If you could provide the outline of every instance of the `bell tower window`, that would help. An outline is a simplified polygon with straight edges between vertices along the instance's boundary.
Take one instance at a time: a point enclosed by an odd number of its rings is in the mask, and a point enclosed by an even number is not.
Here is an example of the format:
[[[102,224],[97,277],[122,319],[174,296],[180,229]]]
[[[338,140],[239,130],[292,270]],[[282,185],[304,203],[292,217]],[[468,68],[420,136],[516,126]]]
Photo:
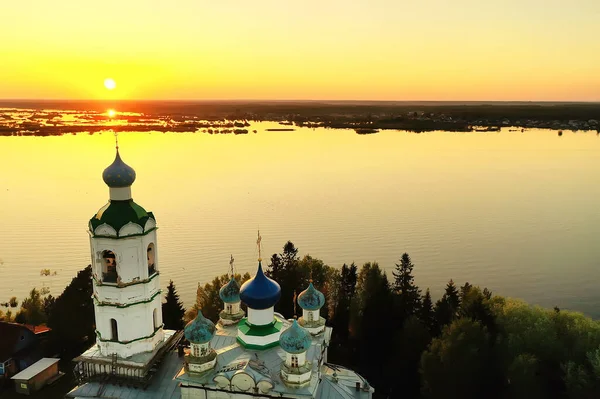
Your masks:
[[[118,328],[117,321],[114,319],[110,319],[111,331],[111,340],[114,341],[118,341]]]
[[[116,256],[113,251],[108,250],[102,251],[102,278],[103,282],[116,283],[118,278],[117,267]]]
[[[291,357],[291,367],[293,367],[297,368],[298,366],[298,357],[293,355]]]
[[[154,243],[150,243],[147,248],[147,257],[148,271],[148,275],[149,277],[156,272],[155,259],[155,248]]]

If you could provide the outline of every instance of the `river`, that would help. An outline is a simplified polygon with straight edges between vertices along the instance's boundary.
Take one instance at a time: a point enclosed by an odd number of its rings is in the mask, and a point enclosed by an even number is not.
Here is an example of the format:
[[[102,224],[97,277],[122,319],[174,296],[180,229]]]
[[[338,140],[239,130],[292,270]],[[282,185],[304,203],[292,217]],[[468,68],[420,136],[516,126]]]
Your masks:
[[[420,134],[392,131],[362,136],[348,130],[298,128],[290,133],[265,131],[279,125],[264,122],[252,124],[248,135],[212,135],[200,133],[123,133],[118,138],[123,159],[138,172],[132,189],[135,201],[155,214],[159,226],[158,241],[162,286],[172,278],[186,306],[193,304],[197,285],[227,272],[229,257],[233,254],[238,272],[253,272],[257,266],[256,231],[260,228],[265,254],[279,252],[288,239],[300,249],[300,255],[309,254],[339,268],[343,263],[376,261],[390,273],[403,251],[412,256],[416,283],[422,288],[430,287],[434,298],[440,297],[448,280],[488,287],[495,294],[522,298],[534,304],[577,310],[600,318],[600,208],[600,139],[595,133],[565,132],[560,138],[556,131],[542,130],[460,133],[436,132]],[[16,296],[21,300],[32,287],[46,287],[56,296],[77,272],[90,263],[87,222],[108,200],[108,190],[101,178],[102,170],[114,160],[114,136],[110,132],[49,137],[0,137],[0,302]],[[40,269],[50,269],[50,276],[40,276]]]

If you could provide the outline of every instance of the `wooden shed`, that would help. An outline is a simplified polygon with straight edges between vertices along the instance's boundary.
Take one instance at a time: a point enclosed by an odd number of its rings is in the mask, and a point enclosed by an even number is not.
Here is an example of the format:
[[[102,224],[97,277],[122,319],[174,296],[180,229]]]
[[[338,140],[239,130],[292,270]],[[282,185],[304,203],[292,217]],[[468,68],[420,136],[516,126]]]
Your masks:
[[[16,392],[28,395],[40,389],[47,384],[57,379],[60,375],[58,368],[59,359],[55,358],[43,358],[41,359],[24,370],[13,376],[11,379],[15,381]]]

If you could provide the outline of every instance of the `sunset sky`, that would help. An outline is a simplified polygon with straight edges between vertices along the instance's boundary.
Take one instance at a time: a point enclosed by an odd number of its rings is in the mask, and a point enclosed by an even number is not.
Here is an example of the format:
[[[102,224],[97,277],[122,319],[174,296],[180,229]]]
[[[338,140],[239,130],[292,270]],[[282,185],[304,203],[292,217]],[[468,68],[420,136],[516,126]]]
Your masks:
[[[320,99],[387,100],[543,100],[600,101],[600,0],[594,0],[306,0],[302,1],[242,0],[114,0],[92,1],[58,0],[5,1],[0,8],[0,98],[92,99]],[[113,78],[117,86],[113,91],[105,88],[104,81]]]

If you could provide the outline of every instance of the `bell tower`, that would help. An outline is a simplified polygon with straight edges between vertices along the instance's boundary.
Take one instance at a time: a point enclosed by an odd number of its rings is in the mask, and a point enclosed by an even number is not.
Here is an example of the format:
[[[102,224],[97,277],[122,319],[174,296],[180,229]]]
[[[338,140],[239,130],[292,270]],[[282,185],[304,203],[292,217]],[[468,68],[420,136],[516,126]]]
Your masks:
[[[102,356],[111,356],[115,354],[120,358],[128,358],[139,353],[152,351],[164,341],[159,276],[159,261],[157,249],[156,222],[154,215],[133,201],[131,193],[131,187],[136,177],[135,170],[123,162],[117,146],[115,161],[103,171],[103,180],[109,186],[110,200],[89,220],[89,230],[93,277],[93,296],[96,324],[96,341]]]

